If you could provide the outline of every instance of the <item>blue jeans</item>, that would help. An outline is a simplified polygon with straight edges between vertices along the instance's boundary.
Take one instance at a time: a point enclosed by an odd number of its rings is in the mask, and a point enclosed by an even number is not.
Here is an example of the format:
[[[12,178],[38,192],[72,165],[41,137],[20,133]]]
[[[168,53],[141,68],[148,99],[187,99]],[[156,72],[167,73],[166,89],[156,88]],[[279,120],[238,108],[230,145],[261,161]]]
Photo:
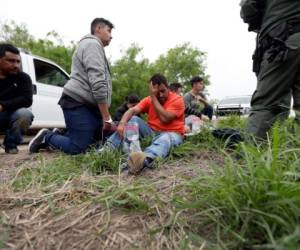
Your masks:
[[[67,130],[67,133],[64,135],[57,134],[50,132],[46,135],[45,140],[46,144],[55,149],[59,149],[67,154],[78,154],[86,151],[91,144],[95,143],[101,139],[102,127],[102,118],[99,112],[90,109],[84,106],[74,108],[70,109],[63,109],[64,116]]]
[[[4,144],[6,148],[16,148],[22,141],[23,137],[22,137],[25,132],[30,126],[32,123],[34,117],[30,110],[29,110],[25,108],[21,108],[15,111],[8,111],[0,112],[0,131],[5,133],[5,138],[3,144]]]
[[[138,125],[140,138],[144,138],[150,136],[154,137],[150,146],[147,147],[144,152],[148,158],[154,159],[157,157],[164,158],[168,155],[172,147],[180,145],[183,141],[183,137],[179,134],[174,132],[158,132],[160,133],[154,132],[140,117],[134,116],[129,120],[128,124],[133,123],[137,123]],[[122,141],[117,132],[116,132],[107,139],[106,144],[113,149],[117,149],[122,143]]]

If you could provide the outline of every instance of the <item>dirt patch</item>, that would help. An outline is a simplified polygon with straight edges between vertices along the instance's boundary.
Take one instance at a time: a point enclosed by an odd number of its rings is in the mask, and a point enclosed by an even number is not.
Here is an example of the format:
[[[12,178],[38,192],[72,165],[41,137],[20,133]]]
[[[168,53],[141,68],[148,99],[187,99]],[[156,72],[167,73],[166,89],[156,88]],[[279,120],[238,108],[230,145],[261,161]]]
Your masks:
[[[26,165],[31,166],[35,164],[38,160],[39,156],[38,154],[29,154],[28,152],[27,145],[22,145],[18,147],[20,153],[16,154],[6,154],[2,148],[0,148],[0,182],[5,182],[10,180],[16,173],[21,165]],[[43,155],[44,159],[50,159],[54,157],[55,157],[55,153],[48,151],[50,152],[44,152]]]
[[[0,164],[0,181],[3,182],[8,181],[14,174],[17,170],[18,166],[28,162],[29,163],[36,160],[36,156],[32,155],[29,155],[24,146],[20,147],[19,148],[19,153],[14,155],[8,154],[5,153],[3,149],[1,149],[0,154],[1,163]]]
[[[6,249],[179,249],[182,239],[186,237],[184,227],[174,220],[174,208],[171,202],[175,192],[181,192],[177,189],[183,182],[196,176],[199,170],[204,171],[210,171],[209,165],[213,160],[222,166],[223,158],[210,152],[201,152],[188,159],[181,159],[162,165],[155,169],[143,171],[138,177],[124,173],[113,175],[85,176],[69,181],[49,193],[45,193],[41,190],[29,190],[16,192],[4,186],[0,193],[0,244]],[[39,155],[30,155],[24,149],[17,155],[13,156],[0,153],[2,161],[0,175],[1,180],[8,181],[15,176],[19,168],[25,165],[32,166],[38,162]],[[97,187],[96,183],[105,178],[115,184],[107,188]],[[57,155],[43,151],[42,156],[49,160]],[[144,187],[145,182],[151,188]]]

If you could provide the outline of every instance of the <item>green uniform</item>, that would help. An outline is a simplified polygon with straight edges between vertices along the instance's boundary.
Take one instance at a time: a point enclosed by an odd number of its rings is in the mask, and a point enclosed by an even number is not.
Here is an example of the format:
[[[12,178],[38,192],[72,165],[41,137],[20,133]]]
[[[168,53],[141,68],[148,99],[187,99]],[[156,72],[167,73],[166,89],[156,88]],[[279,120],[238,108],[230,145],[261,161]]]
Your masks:
[[[263,34],[269,31],[279,23],[286,21],[298,19],[300,19],[300,4],[299,0],[266,0],[266,4],[264,12],[262,24],[261,29],[261,33]],[[260,1],[262,0],[257,0]]]
[[[290,32],[283,44],[287,50],[281,60],[270,60],[270,55],[275,51],[270,48],[264,51],[258,77],[257,87],[252,97],[251,104],[252,109],[249,118],[246,131],[259,138],[265,138],[269,129],[277,119],[286,119],[289,113],[291,102],[291,96],[293,96],[294,102],[294,109],[300,111],[300,30],[294,32]],[[294,23],[293,25],[300,25],[300,0],[266,0],[266,4],[263,17],[261,28],[259,33],[259,37],[265,37],[269,35],[271,30],[285,22]],[[300,124],[300,117],[298,113],[295,120]]]

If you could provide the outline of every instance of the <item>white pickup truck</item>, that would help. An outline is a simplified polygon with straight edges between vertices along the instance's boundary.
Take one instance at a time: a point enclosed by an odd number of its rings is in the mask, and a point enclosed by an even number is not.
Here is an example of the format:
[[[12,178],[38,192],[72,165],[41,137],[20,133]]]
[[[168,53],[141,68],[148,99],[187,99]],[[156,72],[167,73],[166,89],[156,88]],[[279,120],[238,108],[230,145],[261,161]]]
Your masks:
[[[32,80],[34,93],[33,98],[33,104],[29,109],[33,112],[34,116],[34,120],[31,129],[48,128],[52,128],[56,127],[60,128],[64,128],[65,124],[63,114],[58,102],[61,96],[64,84],[69,80],[69,75],[59,66],[53,62],[47,59],[33,55],[30,53],[20,49],[21,53],[20,52],[21,60],[22,70],[30,76]]]

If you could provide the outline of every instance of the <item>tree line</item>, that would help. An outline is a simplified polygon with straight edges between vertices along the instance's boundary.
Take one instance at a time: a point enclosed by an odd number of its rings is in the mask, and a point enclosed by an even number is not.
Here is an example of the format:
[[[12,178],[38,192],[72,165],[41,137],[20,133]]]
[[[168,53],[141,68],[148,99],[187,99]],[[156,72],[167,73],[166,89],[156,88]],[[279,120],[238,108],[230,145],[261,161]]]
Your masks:
[[[210,85],[209,77],[206,73],[206,53],[193,46],[189,43],[184,43],[169,49],[166,53],[161,55],[153,62],[143,56],[143,48],[133,42],[127,49],[122,52],[121,58],[110,62],[113,84],[113,94],[112,111],[123,102],[125,97],[130,94],[136,94],[142,97],[148,95],[148,86],[146,83],[152,74],[159,72],[165,75],[170,83],[174,82],[178,82],[182,84],[186,90],[190,87],[189,81],[193,76],[198,75],[202,76],[205,80],[206,85]],[[76,42],[72,41],[66,45],[63,41],[62,37],[55,31],[48,32],[44,38],[35,38],[24,24],[18,24],[13,21],[1,23],[0,41],[13,43],[17,47],[29,50],[33,54],[47,58],[58,64],[68,72],[70,72],[72,55],[76,47]]]

